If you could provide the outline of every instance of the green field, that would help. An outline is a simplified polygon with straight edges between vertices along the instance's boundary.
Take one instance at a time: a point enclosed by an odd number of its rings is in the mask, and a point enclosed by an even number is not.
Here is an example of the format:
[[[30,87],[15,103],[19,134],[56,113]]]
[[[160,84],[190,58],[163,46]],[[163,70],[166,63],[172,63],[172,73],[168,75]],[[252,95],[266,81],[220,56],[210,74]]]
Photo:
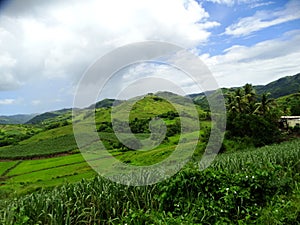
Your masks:
[[[29,157],[48,155],[69,152],[77,149],[77,145],[73,135],[71,133],[70,135],[66,135],[55,138],[48,139],[44,140],[41,140],[37,142],[33,142],[26,144],[21,144],[10,146],[6,146],[1,148],[0,151],[0,159],[3,158],[8,159],[6,158],[16,159],[31,158]]]
[[[1,174],[5,176],[0,176],[1,183],[0,190],[7,195],[18,195],[22,193],[26,193],[35,189],[45,187],[49,187],[59,185],[68,182],[77,182],[84,178],[92,178],[95,174],[95,173],[81,155],[82,154],[71,154],[73,155],[62,156],[44,159],[34,160],[28,160],[5,162],[0,162],[1,168]],[[14,167],[12,166],[17,165]]]
[[[300,139],[289,142],[255,149],[250,149],[235,153],[220,154],[208,170],[200,171],[197,164],[191,164],[169,180],[154,185],[142,187],[130,187],[117,184],[100,177],[75,184],[66,184],[66,182],[76,182],[83,178],[92,178],[95,174],[83,161],[79,154],[49,159],[24,161],[7,174],[17,176],[8,179],[6,184],[0,187],[16,187],[20,190],[32,190],[53,185],[65,184],[52,190],[41,190],[33,194],[21,197],[12,202],[1,203],[7,205],[2,210],[0,214],[1,221],[5,224],[26,221],[26,224],[74,224],[82,222],[92,224],[188,224],[297,224],[300,214],[300,179],[299,175],[300,163]],[[145,158],[142,154],[140,159]]]

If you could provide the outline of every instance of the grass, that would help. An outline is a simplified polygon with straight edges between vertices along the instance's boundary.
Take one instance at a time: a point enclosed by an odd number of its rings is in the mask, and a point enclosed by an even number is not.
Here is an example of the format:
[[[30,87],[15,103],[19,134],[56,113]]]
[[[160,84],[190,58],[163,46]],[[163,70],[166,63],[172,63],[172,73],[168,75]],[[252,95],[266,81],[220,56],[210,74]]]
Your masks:
[[[24,174],[36,171],[43,170],[46,168],[52,168],[80,163],[81,163],[85,161],[80,153],[67,156],[50,158],[46,159],[34,160],[29,160],[21,161],[23,162],[7,174],[9,176]]]
[[[0,162],[0,176],[1,178],[2,174],[6,172],[6,171],[17,163],[17,161],[11,161],[9,162]]]
[[[249,164],[258,168],[262,168],[268,164],[278,164],[285,167],[289,167],[292,169],[300,172],[300,139],[295,139],[295,140],[272,145],[259,148],[252,148],[241,151],[230,153],[225,153],[218,156],[212,166],[215,168],[220,170],[225,169],[235,172],[242,170],[244,166]]]
[[[50,155],[52,154],[68,152],[77,149],[77,145],[75,140],[73,134],[68,135],[60,136],[59,137],[48,139],[41,140],[37,142],[29,142],[25,144],[21,144],[9,146],[7,146],[0,148],[0,160],[1,158],[8,159],[6,158],[13,159],[23,159],[32,157],[37,156]]]
[[[43,140],[53,139],[54,138],[58,138],[62,136],[69,135],[73,134],[73,130],[72,125],[67,125],[69,126],[58,127],[58,128],[45,131],[39,133],[35,135],[30,138],[19,143],[20,145],[30,144],[34,142],[39,142]]]
[[[79,182],[81,179],[86,178],[86,179],[94,177],[96,173],[88,164],[83,158],[81,154],[76,154],[72,155],[50,158],[37,160],[29,160],[6,162],[0,162],[1,167],[1,171],[5,171],[10,168],[12,168],[2,179],[2,184],[0,187],[0,194],[2,189],[8,196],[14,193],[18,195],[23,193],[23,194],[40,188],[51,187],[64,184],[65,183]],[[16,167],[12,167],[17,163],[18,163]]]
[[[4,224],[109,224],[298,224],[300,212],[300,185],[299,168],[294,167],[300,162],[300,140],[296,140],[289,143],[284,143],[256,149],[250,149],[242,152],[225,154],[218,156],[214,164],[209,168],[200,172],[197,167],[189,165],[169,180],[154,185],[142,187],[133,187],[120,185],[109,181],[104,178],[98,177],[92,180],[84,180],[76,184],[66,184],[51,190],[41,190],[32,194],[20,197],[13,201],[7,202],[0,212],[0,220]],[[52,182],[61,181],[62,177]]]

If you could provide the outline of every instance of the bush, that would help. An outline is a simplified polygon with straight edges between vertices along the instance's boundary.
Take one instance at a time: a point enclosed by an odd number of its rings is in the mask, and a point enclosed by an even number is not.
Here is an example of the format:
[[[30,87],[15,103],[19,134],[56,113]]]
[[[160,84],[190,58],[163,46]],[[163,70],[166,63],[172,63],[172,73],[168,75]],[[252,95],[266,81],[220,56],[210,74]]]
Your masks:
[[[273,121],[277,118],[273,118],[271,115],[263,117],[259,115],[251,114],[239,114],[235,115],[229,113],[227,123],[227,138],[232,138],[236,137],[243,138],[247,138],[251,140],[253,144],[257,147],[267,145],[276,142],[280,141],[280,133],[277,125],[277,121]]]

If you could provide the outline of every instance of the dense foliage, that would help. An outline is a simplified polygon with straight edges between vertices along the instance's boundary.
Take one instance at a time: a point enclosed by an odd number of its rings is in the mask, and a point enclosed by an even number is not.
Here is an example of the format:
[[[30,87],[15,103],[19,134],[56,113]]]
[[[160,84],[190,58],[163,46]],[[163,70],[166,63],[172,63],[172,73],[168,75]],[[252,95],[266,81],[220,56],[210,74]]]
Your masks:
[[[251,84],[246,84],[243,88],[237,89],[233,92],[228,95],[227,100],[228,117],[227,120],[227,138],[242,138],[252,143],[256,146],[262,146],[273,143],[279,141],[280,137],[279,127],[278,129],[279,114],[275,107],[275,103],[274,99],[268,98],[268,94],[264,94],[261,96],[257,96]]]

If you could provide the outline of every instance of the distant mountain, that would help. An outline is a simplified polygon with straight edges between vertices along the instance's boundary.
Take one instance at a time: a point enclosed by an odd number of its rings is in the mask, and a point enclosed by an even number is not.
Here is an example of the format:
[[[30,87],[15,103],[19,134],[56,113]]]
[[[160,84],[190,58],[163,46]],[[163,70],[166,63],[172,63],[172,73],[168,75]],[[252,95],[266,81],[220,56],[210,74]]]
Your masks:
[[[0,116],[0,124],[23,124],[25,123],[37,115],[38,114],[18,114],[20,115],[4,116]]]
[[[47,112],[37,115],[25,123],[28,124],[36,124],[45,123],[58,122],[72,119],[72,108],[65,108],[67,109],[63,109],[55,111]],[[118,105],[122,103],[124,101],[119,100],[109,99],[104,99],[88,107],[87,109],[100,108],[107,108],[112,106],[113,104]]]
[[[37,124],[49,121],[49,122],[53,120],[59,121],[69,119],[71,119],[72,115],[72,109],[70,108],[66,109],[63,109],[55,111],[49,112],[44,113],[37,115],[31,119],[26,122],[26,124]],[[59,118],[60,117],[62,118]]]
[[[271,97],[273,98],[277,98],[295,93],[299,92],[300,90],[300,73],[297,74],[292,76],[288,76],[281,78],[266,85],[262,85],[254,86],[255,90],[256,90],[257,94],[261,94],[267,92],[271,93]]]
[[[274,98],[278,98],[292,94],[300,92],[300,73],[297,74],[292,76],[288,76],[281,78],[266,85],[257,85],[253,86],[253,87],[258,95],[262,95],[264,93],[270,93],[270,97]],[[214,98],[215,92],[216,91],[207,91],[209,92],[202,93],[198,93],[189,95],[189,97],[191,97],[195,103],[202,107],[203,109],[208,110],[209,108],[208,102],[206,98],[206,95],[211,97]],[[221,88],[222,92],[226,97],[226,94],[240,87],[233,87],[231,88]]]

